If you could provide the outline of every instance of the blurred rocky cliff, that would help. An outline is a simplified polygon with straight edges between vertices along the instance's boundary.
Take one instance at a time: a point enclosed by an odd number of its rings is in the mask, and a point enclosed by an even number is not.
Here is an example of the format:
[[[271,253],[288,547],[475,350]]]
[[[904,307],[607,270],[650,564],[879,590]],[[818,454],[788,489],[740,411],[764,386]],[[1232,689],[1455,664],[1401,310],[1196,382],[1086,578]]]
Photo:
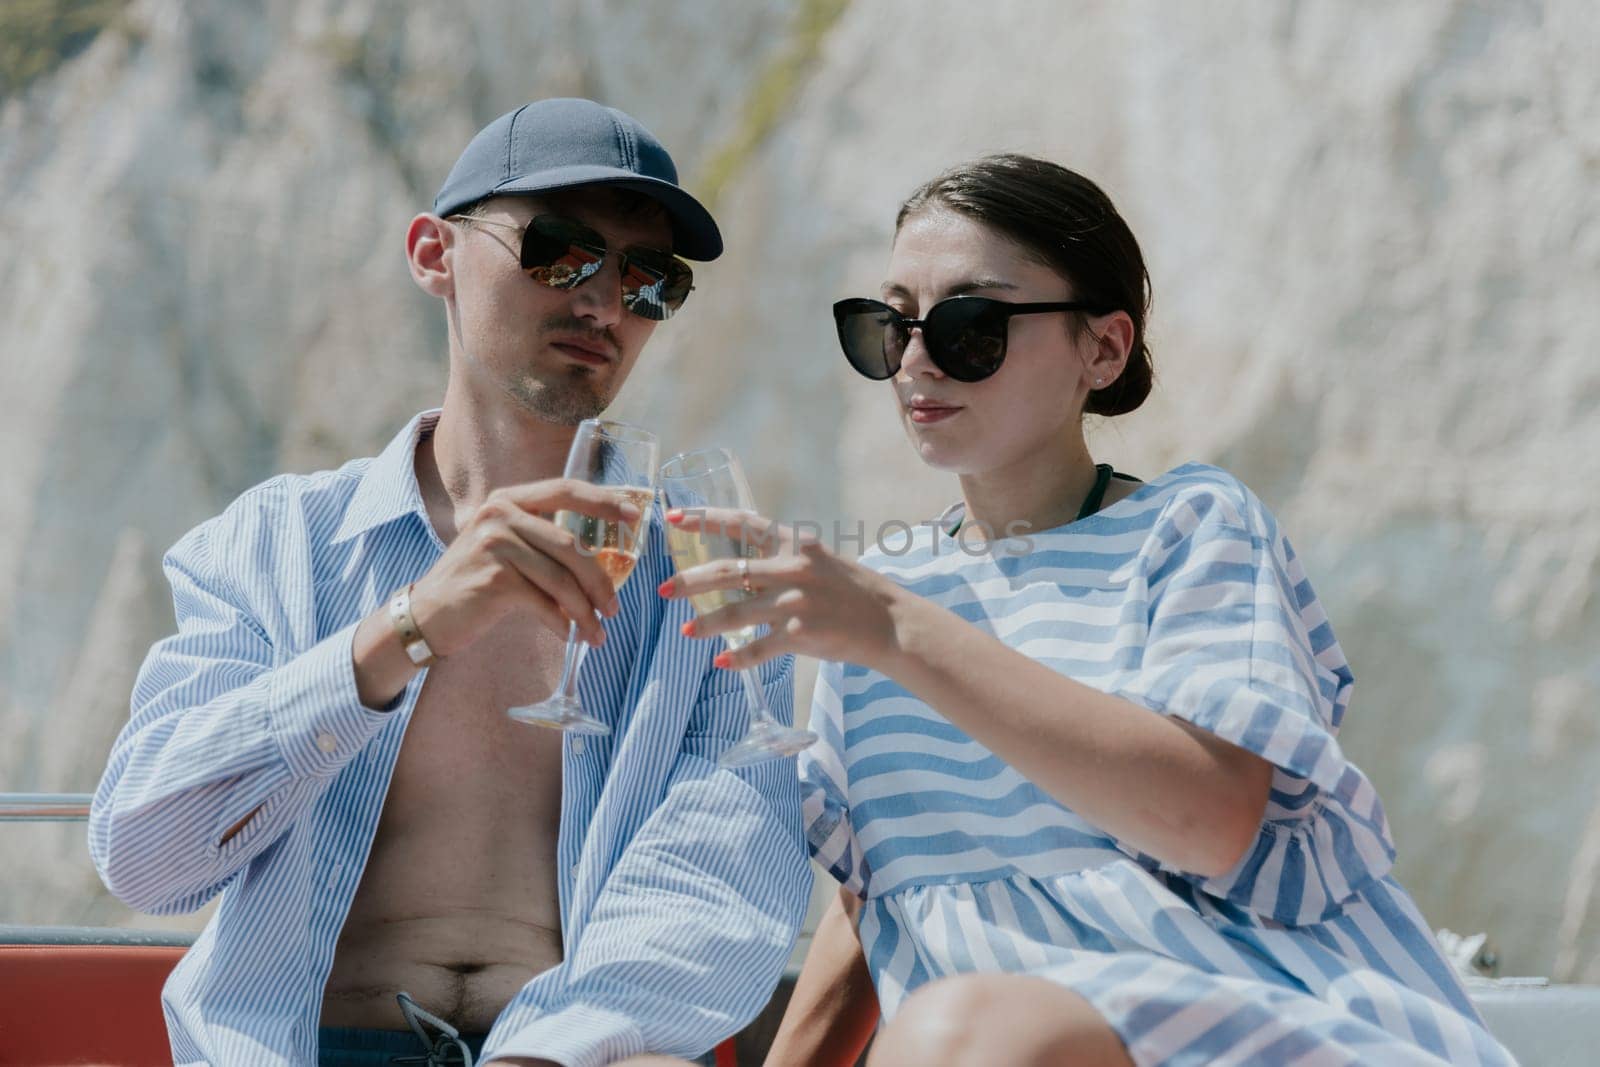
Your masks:
[[[185,530],[277,470],[311,470],[371,452],[443,387],[443,315],[407,279],[401,236],[474,130],[499,113],[539,95],[585,94],[634,112],[672,147],[693,186],[715,198],[730,254],[703,269],[686,313],[659,332],[618,410],[662,429],[668,448],[725,442],[745,454],[764,503],[785,516],[864,524],[935,513],[955,492],[904,447],[885,390],[852,378],[832,343],[829,302],[877,287],[899,198],[949,162],[999,148],[1047,153],[1101,181],[1141,235],[1153,278],[1157,393],[1140,413],[1092,428],[1096,455],[1147,477],[1189,458],[1230,466],[1278,511],[1306,562],[1359,677],[1345,744],[1383,791],[1402,849],[1399,873],[1435,924],[1491,932],[1507,971],[1600,981],[1600,359],[1600,10],[1588,0],[1252,3],[844,0],[605,2],[5,0],[0,45],[0,456],[0,790],[92,790],[145,648],[172,625],[159,554]],[[36,848],[29,831],[0,826],[0,856],[29,856],[32,875],[7,861],[0,920],[117,921],[81,852],[81,828]]]

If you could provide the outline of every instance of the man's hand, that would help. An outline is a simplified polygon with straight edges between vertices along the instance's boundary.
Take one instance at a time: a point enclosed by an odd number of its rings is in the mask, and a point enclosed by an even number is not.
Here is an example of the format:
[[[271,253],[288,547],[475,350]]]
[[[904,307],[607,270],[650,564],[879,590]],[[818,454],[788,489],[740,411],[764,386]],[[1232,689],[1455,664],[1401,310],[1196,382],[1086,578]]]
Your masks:
[[[582,550],[571,533],[549,518],[559,509],[579,512],[595,518],[632,525],[641,512],[614,489],[568,479],[552,479],[494,491],[459,532],[446,552],[412,590],[412,612],[419,629],[436,655],[446,657],[468,646],[515,607],[529,608],[553,630],[564,635],[570,621],[577,621],[580,636],[594,645],[604,639],[596,611],[612,616],[619,609],[612,585],[592,552]]]
[[[594,553],[580,548],[572,534],[552,521],[555,511],[570,510],[602,520],[635,525],[641,510],[614,489],[568,479],[551,479],[494,491],[463,526],[444,554],[412,588],[411,610],[418,629],[435,655],[444,658],[469,646],[515,608],[525,608],[562,636],[575,621],[581,638],[594,645],[603,642],[604,632],[596,612],[609,616],[620,610],[615,591]],[[417,670],[403,652],[383,604],[357,627],[353,650],[356,684],[361,703],[370,708],[388,707]]]

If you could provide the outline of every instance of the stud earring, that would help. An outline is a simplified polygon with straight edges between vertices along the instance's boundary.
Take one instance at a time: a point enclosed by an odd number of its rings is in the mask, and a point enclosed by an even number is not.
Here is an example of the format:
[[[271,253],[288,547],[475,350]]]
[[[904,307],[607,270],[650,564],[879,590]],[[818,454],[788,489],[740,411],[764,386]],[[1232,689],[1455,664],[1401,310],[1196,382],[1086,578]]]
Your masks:
[[[1097,387],[1101,386],[1103,382],[1103,378],[1096,378],[1094,381],[1094,386]]]

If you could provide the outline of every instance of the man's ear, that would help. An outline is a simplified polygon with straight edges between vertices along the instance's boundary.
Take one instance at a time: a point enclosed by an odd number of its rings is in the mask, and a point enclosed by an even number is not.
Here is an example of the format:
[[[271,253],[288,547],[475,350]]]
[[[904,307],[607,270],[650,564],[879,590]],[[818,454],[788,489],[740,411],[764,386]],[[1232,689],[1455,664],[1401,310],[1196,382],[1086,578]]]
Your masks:
[[[409,269],[414,281],[424,292],[447,301],[454,296],[453,251],[458,231],[449,223],[430,213],[422,213],[413,218],[406,233],[406,251]]]

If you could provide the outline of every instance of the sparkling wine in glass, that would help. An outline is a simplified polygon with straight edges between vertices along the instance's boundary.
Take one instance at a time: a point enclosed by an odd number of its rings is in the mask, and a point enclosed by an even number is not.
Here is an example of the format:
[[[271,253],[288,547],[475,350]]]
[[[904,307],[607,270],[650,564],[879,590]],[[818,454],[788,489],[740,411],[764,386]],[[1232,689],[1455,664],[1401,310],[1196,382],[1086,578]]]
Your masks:
[[[669,459],[661,469],[661,484],[668,506],[686,510],[713,508],[755,512],[753,498],[737,458],[727,449],[713,448],[682,453]],[[748,696],[751,724],[745,736],[718,759],[721,766],[736,767],[793,755],[817,741],[815,733],[786,726],[773,714],[755,668],[746,668],[740,672]],[[687,531],[668,525],[666,534],[676,569],[681,570],[718,559],[760,558],[760,550],[739,534],[712,530]],[[690,598],[697,614],[703,616],[751,595],[738,588],[696,594]],[[756,640],[756,627],[748,626],[723,634],[724,643],[735,649]]]
[[[647,431],[615,421],[589,419],[579,425],[566,462],[564,476],[612,489],[639,509],[640,518],[632,524],[597,518],[567,509],[556,513],[555,522],[572,533],[580,550],[593,555],[618,592],[635,567],[654,499],[658,445],[656,437]],[[577,690],[577,675],[588,646],[578,638],[577,622],[569,625],[561,680],[552,696],[536,704],[509,708],[508,715],[517,721],[584,734],[610,734],[610,726],[584,711]]]

